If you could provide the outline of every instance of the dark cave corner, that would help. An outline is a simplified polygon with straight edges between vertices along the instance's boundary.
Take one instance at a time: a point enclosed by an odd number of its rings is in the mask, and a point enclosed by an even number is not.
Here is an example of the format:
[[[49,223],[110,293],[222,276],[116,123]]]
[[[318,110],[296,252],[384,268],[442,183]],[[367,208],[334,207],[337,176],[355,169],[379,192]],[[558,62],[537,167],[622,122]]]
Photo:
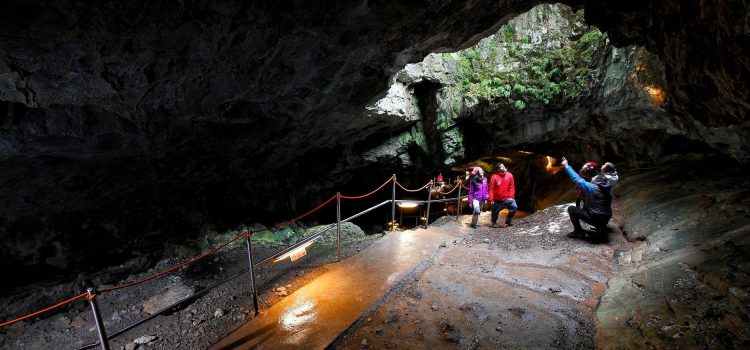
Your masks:
[[[442,144],[442,132],[438,126],[439,111],[438,110],[438,93],[443,85],[426,80],[413,85],[414,95],[422,124],[428,154],[425,154],[429,162],[424,167],[435,169],[440,167],[445,156]]]

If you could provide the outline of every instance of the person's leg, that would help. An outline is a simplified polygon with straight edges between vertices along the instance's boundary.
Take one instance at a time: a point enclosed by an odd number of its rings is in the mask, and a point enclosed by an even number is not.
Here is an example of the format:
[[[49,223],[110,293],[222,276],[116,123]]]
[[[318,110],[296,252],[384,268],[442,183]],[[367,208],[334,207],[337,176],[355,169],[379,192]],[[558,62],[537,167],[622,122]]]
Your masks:
[[[473,207],[473,211],[471,227],[476,228],[477,226],[478,218],[481,211],[480,201],[475,199],[472,203]]]
[[[517,210],[517,206],[516,202],[513,198],[508,205],[507,205],[509,209],[508,215],[507,215],[505,220],[505,224],[509,226],[512,226],[512,219],[514,216]]]
[[[503,207],[502,202],[496,201],[495,200],[492,204],[491,222],[493,227],[497,227],[497,222],[499,215],[499,214]]]
[[[577,198],[576,201],[576,207],[578,208],[582,208],[583,200],[584,199]]]
[[[600,241],[605,241],[607,237],[607,225],[611,217],[607,216],[592,216],[590,224],[595,227],[595,233],[593,236],[594,239]]]
[[[573,235],[577,235],[580,236],[584,232],[581,226],[580,221],[581,220],[588,222],[589,218],[588,213],[584,209],[578,208],[574,206],[569,206],[567,210],[572,224],[574,228]]]

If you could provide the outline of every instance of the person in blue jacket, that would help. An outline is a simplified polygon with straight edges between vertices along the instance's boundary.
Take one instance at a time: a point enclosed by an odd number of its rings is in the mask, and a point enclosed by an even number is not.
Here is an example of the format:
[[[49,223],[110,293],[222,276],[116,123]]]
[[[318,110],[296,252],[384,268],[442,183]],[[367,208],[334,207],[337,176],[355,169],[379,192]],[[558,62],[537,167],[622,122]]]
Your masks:
[[[570,178],[582,191],[586,196],[583,208],[579,208],[575,206],[569,206],[567,210],[571,221],[574,227],[574,231],[569,234],[570,237],[577,238],[584,238],[586,232],[582,228],[580,222],[581,220],[594,226],[597,230],[597,234],[601,235],[605,235],[605,229],[612,215],[611,205],[612,201],[612,197],[611,190],[616,180],[602,174],[598,174],[592,178],[591,183],[584,180],[573,168],[568,165],[567,159],[563,157],[561,164]]]

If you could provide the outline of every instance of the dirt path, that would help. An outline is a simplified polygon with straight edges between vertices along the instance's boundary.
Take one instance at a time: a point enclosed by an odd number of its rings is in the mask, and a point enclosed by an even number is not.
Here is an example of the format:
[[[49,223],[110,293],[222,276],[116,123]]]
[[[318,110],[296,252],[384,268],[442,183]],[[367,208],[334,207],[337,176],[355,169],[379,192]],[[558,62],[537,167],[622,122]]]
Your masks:
[[[346,333],[338,338],[334,348],[459,348],[464,349],[535,348],[585,349],[594,347],[594,311],[599,299],[606,289],[607,280],[618,270],[620,252],[628,250],[627,243],[619,232],[610,232],[608,242],[596,244],[566,237],[572,228],[565,212],[566,204],[547,209],[516,221],[516,226],[494,229],[489,227],[489,213],[483,213],[480,222],[483,226],[474,230],[463,224],[448,222],[443,228],[453,227],[465,235],[463,239],[450,242],[411,280],[397,288],[370,313],[364,316]],[[618,226],[615,218],[609,226]]]

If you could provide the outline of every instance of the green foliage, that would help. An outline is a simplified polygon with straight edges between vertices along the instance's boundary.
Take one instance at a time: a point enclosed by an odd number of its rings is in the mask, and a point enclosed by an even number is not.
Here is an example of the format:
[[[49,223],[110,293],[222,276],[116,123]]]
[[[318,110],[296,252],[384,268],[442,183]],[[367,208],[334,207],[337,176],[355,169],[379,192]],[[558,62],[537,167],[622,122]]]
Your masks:
[[[415,144],[427,153],[427,146],[426,137],[423,130],[421,123],[417,123],[411,130],[405,131],[399,135],[398,140],[401,145],[408,146],[411,144]]]
[[[521,45],[530,43],[531,38],[526,34],[517,40],[515,30],[506,24],[497,35],[502,35],[503,49],[503,60],[499,60],[500,50],[496,44],[490,43],[480,53],[480,49],[474,48],[462,51],[453,56],[456,64],[456,87],[464,99],[507,104],[519,110],[525,109],[528,102],[537,101],[547,104],[553,101],[562,101],[576,97],[586,89],[586,82],[598,51],[605,47],[606,37],[594,27],[586,31],[579,40],[556,49],[547,49],[540,45],[524,49]],[[509,65],[517,62],[519,69],[510,71],[499,71],[497,67],[502,63]],[[460,102],[451,104],[459,109],[451,112],[454,116],[460,116]],[[438,121],[438,127],[443,127],[443,114]],[[582,18],[581,12],[575,15]]]
[[[505,41],[511,41],[515,34],[515,33],[514,29],[510,26],[506,24],[501,28]]]
[[[448,118],[445,114],[442,113],[438,115],[437,126],[438,130],[444,130],[448,128],[449,127],[449,123]]]
[[[583,9],[579,10],[575,13],[576,21],[580,23],[585,23],[585,14]]]

